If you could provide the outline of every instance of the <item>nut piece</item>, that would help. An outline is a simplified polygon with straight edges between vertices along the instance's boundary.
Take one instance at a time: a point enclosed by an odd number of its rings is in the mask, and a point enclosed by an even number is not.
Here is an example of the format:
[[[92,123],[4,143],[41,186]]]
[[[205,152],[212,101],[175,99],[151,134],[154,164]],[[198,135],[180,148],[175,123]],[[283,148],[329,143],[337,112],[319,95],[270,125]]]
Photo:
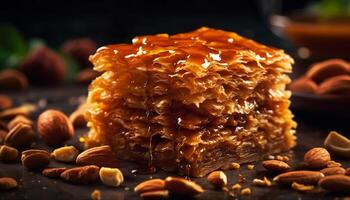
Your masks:
[[[75,128],[81,128],[86,127],[87,123],[87,122],[84,116],[83,109],[79,109],[75,111],[69,116],[69,119],[74,127]]]
[[[233,170],[236,170],[240,168],[240,164],[235,162],[231,162],[233,163],[230,163],[229,168]]]
[[[18,156],[18,152],[17,149],[4,145],[0,146],[0,160],[6,162],[14,162],[16,161]]]
[[[117,187],[123,183],[124,179],[122,172],[118,169],[116,168],[112,168],[102,167],[99,172],[99,175],[100,179],[105,185],[113,187]]]
[[[22,115],[27,116],[31,113],[35,111],[37,108],[38,107],[32,104],[24,104],[18,107],[7,109],[1,112],[0,113],[0,119],[11,119],[17,116],[18,115]]]
[[[314,189],[314,186],[312,185],[306,185],[295,182],[293,182],[291,186],[292,188],[298,191],[304,192],[306,191],[310,191]]]
[[[74,162],[76,159],[79,153],[79,151],[73,146],[66,146],[64,147],[63,147],[56,149],[51,153],[51,157],[56,160],[58,161],[65,162]]]
[[[57,110],[48,110],[42,113],[41,113],[38,119],[38,131],[45,142],[47,144],[50,146],[57,146],[62,144],[73,137],[74,131],[73,127],[67,116],[63,113]]]
[[[331,131],[328,135],[324,142],[324,144],[325,148],[329,150],[332,153],[342,156],[350,158],[350,140],[344,136],[335,131]]]
[[[9,108],[12,107],[13,104],[12,100],[9,96],[5,95],[0,95],[0,110],[4,110]]]
[[[251,189],[249,188],[243,188],[241,191],[241,195],[243,196],[247,196],[251,195]]]
[[[327,166],[327,164],[331,159],[329,152],[324,148],[318,147],[317,148],[313,148],[306,152],[304,156],[304,160],[307,165],[312,168],[321,168]]]
[[[168,190],[159,190],[155,191],[151,191],[143,193],[140,194],[140,197],[145,200],[164,200],[168,199],[169,194]]]
[[[66,181],[78,184],[87,184],[98,180],[99,176],[99,167],[92,165],[88,165],[90,166],[77,167],[69,169],[65,171],[61,174],[61,178],[65,180]]]
[[[137,185],[134,189],[134,191],[140,194],[141,193],[149,192],[151,191],[164,190],[165,185],[165,181],[161,179],[152,179],[143,182]]]
[[[29,146],[34,142],[35,138],[33,130],[31,126],[25,124],[19,123],[21,124],[18,124],[12,129],[10,131],[6,136],[5,139],[5,143],[6,145],[21,149],[25,148]]]
[[[331,191],[344,192],[348,192],[350,189],[350,177],[345,175],[330,175],[332,176],[327,176],[321,179],[318,184],[321,187],[324,189]]]
[[[211,173],[210,173],[207,178],[208,182],[212,184],[213,186],[217,188],[221,188],[225,186],[226,184],[227,186],[227,178],[226,174],[222,171],[215,171]]]
[[[317,84],[313,81],[309,79],[305,78],[300,78],[295,80],[290,84],[289,89],[294,92],[306,93],[315,94],[318,89],[318,88]]]
[[[31,120],[25,116],[21,115],[19,115],[17,116],[8,123],[8,125],[7,125],[9,130],[13,129],[16,125],[20,123],[25,124],[26,124],[32,127],[32,129],[34,128],[34,124],[32,120]]]
[[[286,171],[291,168],[290,167],[288,164],[283,161],[275,160],[266,160],[262,162],[263,167],[269,171],[276,172],[281,172]]]
[[[1,177],[0,180],[0,190],[8,190],[13,189],[18,187],[18,184],[16,180],[12,178],[8,177]]]
[[[326,176],[333,175],[338,175],[345,174],[345,169],[341,167],[328,167],[330,168],[325,168],[320,171],[322,173]]]
[[[42,173],[44,177],[45,176],[51,178],[60,178],[60,176],[63,172],[67,170],[67,168],[63,167],[61,168],[48,168],[44,169]]]
[[[340,167],[343,165],[340,163],[332,160],[327,163],[327,168],[332,167]]]
[[[88,149],[83,152],[79,154],[76,160],[76,164],[81,166],[86,165],[95,165],[101,167],[116,167],[118,162],[117,157],[112,150],[110,146],[106,145],[104,146],[96,147]]]
[[[350,65],[346,61],[339,59],[330,59],[325,61],[317,63],[311,66],[311,68],[307,71],[306,76],[308,78],[313,80],[318,83],[320,83],[327,79],[331,77],[337,76],[339,75],[350,74]]]
[[[269,186],[273,185],[272,184],[270,180],[265,177],[264,178],[263,180],[259,179],[253,179],[253,185],[258,186],[264,187]]]
[[[336,76],[329,79],[328,79],[320,84],[318,89],[317,93],[322,95],[325,94],[329,94],[346,95],[350,95],[350,75],[342,75],[340,76]]]
[[[197,184],[194,182],[187,180],[183,178],[177,177],[167,177],[165,180],[165,189],[169,190],[170,193],[187,196],[195,196],[203,192],[205,192],[204,191],[201,186]]]
[[[16,70],[2,70],[4,71],[0,72],[0,89],[13,90],[22,90],[27,88],[28,86],[28,81],[25,75],[20,72]]]
[[[321,172],[315,171],[306,171],[300,170],[302,171],[294,171],[283,173],[275,177],[273,180],[274,181],[280,184],[290,184],[294,182],[297,182],[303,184],[315,184],[324,176]]]
[[[100,190],[95,189],[91,194],[92,195],[90,195],[92,200],[101,200],[101,194]]]
[[[23,151],[22,154],[21,159],[23,167],[24,166],[29,170],[40,170],[48,166],[50,162],[50,153],[44,150],[25,150],[27,151]]]

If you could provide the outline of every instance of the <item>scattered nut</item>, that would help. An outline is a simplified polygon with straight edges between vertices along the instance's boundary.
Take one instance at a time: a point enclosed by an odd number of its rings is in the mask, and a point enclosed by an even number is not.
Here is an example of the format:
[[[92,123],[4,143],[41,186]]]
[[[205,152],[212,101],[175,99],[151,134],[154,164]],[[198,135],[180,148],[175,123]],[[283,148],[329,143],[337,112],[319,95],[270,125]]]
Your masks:
[[[134,189],[134,191],[140,194],[141,193],[143,193],[153,191],[164,190],[165,185],[165,181],[161,179],[152,179],[143,182],[137,185]]]
[[[227,186],[227,178],[226,174],[222,171],[214,171],[209,174],[207,178],[208,182],[212,184],[213,186],[217,188],[221,188],[225,186],[226,184]]]
[[[240,168],[240,164],[235,162],[231,162],[233,163],[230,163],[229,168],[233,170],[236,170]]]
[[[69,119],[73,125],[75,129],[76,128],[81,128],[86,127],[87,123],[86,118],[85,120],[84,114],[82,109],[79,109],[75,111],[69,116]]]
[[[320,84],[318,89],[317,93],[322,95],[325,94],[329,94],[346,95],[350,95],[350,75],[342,75],[338,76],[335,76],[326,80]]]
[[[0,146],[0,160],[6,162],[14,162],[16,161],[18,157],[18,152],[16,148],[15,150],[15,148],[4,145]]]
[[[124,179],[122,172],[118,169],[116,168],[112,168],[102,167],[99,172],[99,175],[100,179],[105,185],[113,187],[117,187],[123,183]]]
[[[8,125],[7,125],[9,130],[13,129],[16,125],[20,123],[25,124],[26,124],[32,127],[32,129],[34,128],[34,124],[33,121],[32,121],[28,118],[27,117],[22,115],[19,115],[17,116],[8,123]]]
[[[99,167],[92,165],[88,165],[90,166],[77,167],[66,170],[61,174],[61,178],[66,181],[78,184],[87,184],[98,180],[99,176]]]
[[[167,177],[165,180],[165,189],[169,190],[170,193],[187,196],[194,196],[198,195],[204,191],[201,186],[197,184],[194,182],[187,180],[183,178],[177,177]]]
[[[95,189],[91,194],[92,195],[90,195],[92,200],[101,200],[101,194],[100,190]]]
[[[117,167],[117,163],[118,163],[117,157],[112,150],[110,146],[106,145],[104,146],[96,147],[88,149],[83,152],[79,154],[76,160],[77,165],[96,165],[100,167]]]
[[[25,124],[19,123],[21,124],[17,124],[12,130],[11,128],[10,132],[6,135],[5,140],[5,144],[8,146],[10,146],[21,149],[25,148],[29,146],[34,142],[35,138],[33,130],[31,126]]]
[[[0,110],[4,110],[9,108],[12,107],[13,104],[12,100],[9,96],[5,95],[0,95]]]
[[[325,148],[329,150],[332,153],[345,157],[350,157],[350,140],[344,136],[335,131],[331,131],[328,135],[324,142],[324,144]]]
[[[45,176],[51,178],[60,178],[60,176],[63,172],[67,170],[67,168],[63,167],[61,168],[48,168],[44,169],[42,173],[44,177]]]
[[[330,59],[325,61],[313,64],[307,72],[306,77],[313,80],[318,83],[320,83],[329,78],[340,75],[349,74],[350,72],[350,65],[346,61],[339,59]]]
[[[306,185],[295,182],[293,182],[291,186],[292,188],[298,191],[304,192],[306,191],[310,191],[314,189],[314,186],[312,185]]]
[[[21,160],[23,165],[24,166],[29,170],[39,170],[43,169],[49,165],[50,161],[50,153],[44,150],[36,150],[31,149],[33,150],[27,150],[22,152]]]
[[[327,168],[332,167],[340,167],[343,165],[340,163],[332,160],[327,163]]]
[[[309,151],[305,153],[304,158],[305,163],[309,166],[307,167],[316,168],[321,168],[327,166],[327,164],[331,159],[330,155],[326,149],[319,147],[315,148],[313,148],[309,150]]]
[[[317,92],[318,88],[317,84],[313,81],[309,79],[302,77],[304,78],[297,79],[292,82],[289,87],[291,91],[295,92],[308,93],[313,94]]]
[[[266,160],[262,162],[263,167],[268,170],[274,172],[281,172],[286,171],[291,168],[290,167],[288,164],[283,161],[275,160]]]
[[[74,133],[74,129],[73,126],[66,115],[63,113],[57,110],[48,110],[42,113],[41,113],[38,119],[38,131],[45,142],[47,144],[50,146],[57,146],[62,144],[66,141],[72,138]]]
[[[28,86],[28,81],[25,75],[20,72],[16,70],[4,70],[0,72],[0,89],[13,90],[22,90],[27,88]]]
[[[35,111],[38,108],[35,105],[31,104],[24,104],[20,106],[8,109],[5,110],[0,112],[0,119],[11,119],[17,116],[18,115],[22,115],[27,116],[31,113]]]
[[[350,177],[345,175],[330,175],[332,176],[327,176],[323,178],[318,182],[319,186],[326,190],[338,192],[348,192],[350,189]]]
[[[79,151],[73,146],[66,146],[64,147],[63,147],[56,149],[51,153],[51,157],[56,160],[58,161],[65,162],[74,162],[76,159],[79,153]]]
[[[1,177],[0,180],[0,190],[8,190],[13,189],[18,187],[18,184],[16,180],[12,178],[8,177]]]
[[[258,186],[266,187],[267,186],[271,186],[272,184],[270,180],[265,177],[264,178],[263,180],[259,179],[253,179],[253,185]]]
[[[241,195],[243,196],[247,196],[251,195],[251,189],[249,188],[243,188],[241,191]]]
[[[280,174],[272,180],[280,184],[292,184],[293,182],[297,182],[303,184],[316,184],[320,179],[324,177],[324,176],[321,172],[315,171],[310,171],[303,170],[299,171],[293,171],[287,172]]]
[[[239,195],[240,193],[240,191],[242,187],[240,184],[237,183],[235,184],[230,188],[233,190],[233,194],[235,195]]]
[[[247,169],[249,170],[253,170],[255,166],[253,165],[247,165]]]
[[[345,169],[341,167],[328,167],[330,168],[325,168],[320,171],[322,173],[326,176],[332,175],[336,175],[345,174]]]

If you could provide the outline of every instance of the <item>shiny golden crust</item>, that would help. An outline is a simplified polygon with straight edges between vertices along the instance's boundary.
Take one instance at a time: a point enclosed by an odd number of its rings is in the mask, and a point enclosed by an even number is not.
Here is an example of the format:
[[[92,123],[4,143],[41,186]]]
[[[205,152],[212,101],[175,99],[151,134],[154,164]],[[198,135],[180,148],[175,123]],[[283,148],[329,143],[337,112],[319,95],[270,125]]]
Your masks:
[[[91,84],[89,91],[87,117],[91,130],[85,146],[89,147],[104,144],[110,144],[120,158],[150,163],[170,171],[177,171],[194,176],[201,176],[229,162],[245,162],[258,159],[265,154],[289,149],[296,144],[292,129],[295,127],[289,107],[290,92],[284,90],[290,79],[284,74],[291,71],[292,59],[281,50],[268,47],[242,37],[235,33],[206,28],[202,28],[192,32],[174,35],[163,34],[152,36],[141,36],[133,39],[133,44],[110,45],[99,49],[90,59],[97,70],[104,73]]]

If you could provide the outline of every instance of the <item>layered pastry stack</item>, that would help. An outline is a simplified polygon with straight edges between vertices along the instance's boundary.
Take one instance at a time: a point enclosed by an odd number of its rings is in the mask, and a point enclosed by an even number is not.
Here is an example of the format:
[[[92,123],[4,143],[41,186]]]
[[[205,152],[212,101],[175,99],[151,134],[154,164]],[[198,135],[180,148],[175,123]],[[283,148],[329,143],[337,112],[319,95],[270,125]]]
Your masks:
[[[285,85],[291,81],[286,74],[291,71],[292,59],[281,50],[265,46],[231,32],[206,28],[201,28],[192,32],[173,35],[163,34],[135,37],[131,44],[108,45],[99,49],[96,54],[90,57],[95,70],[104,73],[94,81],[89,88],[88,107],[86,114],[90,131],[86,141],[86,148],[107,144],[111,146],[120,158],[156,166],[168,171],[172,171],[191,176],[202,176],[230,162],[242,163],[257,160],[267,154],[275,153],[290,149],[295,145],[294,129],[295,125],[289,107],[290,92],[285,90]]]

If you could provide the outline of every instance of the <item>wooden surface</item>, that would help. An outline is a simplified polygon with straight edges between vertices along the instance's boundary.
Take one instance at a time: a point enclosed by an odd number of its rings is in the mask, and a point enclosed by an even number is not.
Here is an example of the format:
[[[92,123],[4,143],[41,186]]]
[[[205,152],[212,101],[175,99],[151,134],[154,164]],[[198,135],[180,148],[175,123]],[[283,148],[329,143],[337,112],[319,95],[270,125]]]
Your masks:
[[[90,199],[90,193],[95,189],[99,189],[102,193],[102,199],[124,200],[135,199],[139,199],[138,195],[132,191],[136,184],[151,177],[164,177],[172,175],[159,170],[156,174],[148,175],[132,174],[131,171],[138,168],[133,163],[121,162],[119,167],[123,172],[126,180],[120,188],[110,188],[106,187],[100,182],[89,185],[75,185],[58,180],[51,179],[44,177],[39,173],[29,172],[22,167],[20,163],[14,164],[8,164],[0,163],[0,177],[5,176],[9,176],[14,178],[18,181],[20,186],[18,189],[9,191],[0,191],[0,200],[27,199]],[[297,166],[301,161],[306,150],[312,147],[321,146],[325,137],[330,130],[337,130],[343,133],[350,133],[349,119],[343,117],[329,116],[326,114],[319,114],[315,115],[298,111],[296,117],[298,124],[297,132],[298,140],[298,144],[291,153],[294,157],[289,163],[293,166]],[[242,199],[333,199],[346,197],[348,194],[333,194],[318,190],[310,193],[303,193],[297,192],[287,187],[274,186],[266,188],[255,187],[251,185],[253,178],[262,178],[266,176],[272,179],[273,175],[267,173],[261,166],[261,162],[255,162],[255,170],[247,170],[247,165],[242,165],[241,169],[237,171],[228,170],[226,173],[228,177],[229,187],[236,182],[238,174],[242,174],[246,179],[245,187],[251,187],[252,191],[252,195],[248,197],[242,197]],[[79,97],[86,95],[87,91],[86,87],[69,86],[55,89],[51,88],[43,88],[31,89],[27,91],[6,93],[13,97],[17,104],[25,102],[39,103],[42,107],[33,115],[34,119],[43,110],[50,108],[56,108],[61,110],[68,114],[72,112],[78,104]],[[198,199],[234,199],[223,192],[214,190],[207,182],[205,178],[192,179],[207,189]],[[77,144],[77,137],[82,134],[86,133],[87,130],[77,130],[76,137],[71,143]],[[344,167],[350,167],[350,162],[348,161],[335,158],[335,160],[340,161]],[[49,167],[64,166],[70,166],[52,161]],[[44,148],[48,148],[44,145],[40,143],[38,145]],[[175,196],[170,199],[176,199]]]

